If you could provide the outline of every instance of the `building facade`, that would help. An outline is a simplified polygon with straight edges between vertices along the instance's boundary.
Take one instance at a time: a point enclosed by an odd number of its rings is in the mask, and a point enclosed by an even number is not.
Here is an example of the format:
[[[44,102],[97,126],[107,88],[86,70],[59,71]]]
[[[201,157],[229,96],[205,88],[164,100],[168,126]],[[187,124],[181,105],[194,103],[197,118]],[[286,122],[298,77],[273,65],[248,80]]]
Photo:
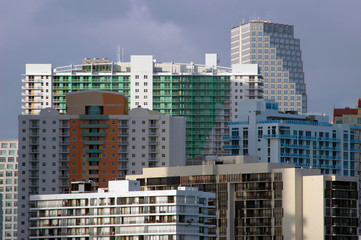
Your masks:
[[[304,79],[303,64],[301,56],[300,40],[294,37],[294,27],[291,25],[279,24],[268,21],[255,20],[236,27],[233,27],[231,31],[231,64],[245,64],[249,63],[256,64],[260,67],[262,76],[264,77],[264,98],[273,99],[280,104],[280,109],[287,111],[307,112],[307,102],[306,85]]]
[[[22,80],[23,84],[22,103],[23,114],[37,114],[42,108],[53,107],[61,113],[66,113],[66,102],[65,97],[68,92],[88,90],[102,90],[119,92],[129,97],[129,109],[139,106],[174,116],[184,116],[187,120],[187,140],[186,144],[187,159],[192,159],[188,164],[196,164],[198,159],[206,155],[220,153],[224,144],[223,136],[228,136],[228,123],[231,117],[231,80],[232,72],[231,68],[218,67],[216,54],[206,54],[205,65],[190,63],[174,63],[158,62],[151,56],[131,56],[130,62],[121,62],[113,63],[106,59],[84,59],[82,65],[73,65],[53,68],[51,64],[27,64],[25,73]],[[259,98],[261,93],[258,69],[251,68],[251,73],[249,77],[244,72],[236,71],[234,79],[238,82],[244,82],[245,90],[238,97],[246,98],[251,97]]]
[[[230,122],[230,136],[226,137],[230,141],[230,145],[224,147],[230,149],[232,155],[247,154],[259,156],[262,162],[271,162],[292,163],[299,167],[316,168],[321,169],[321,174],[334,174],[342,176],[358,176],[361,147],[360,128],[356,126],[334,124],[328,123],[328,117],[300,114],[293,112],[285,113],[278,110],[278,103],[268,100],[249,100],[249,101],[238,104],[238,118],[237,122]]]
[[[0,218],[1,226],[0,230],[1,234],[3,240],[13,240],[17,239],[17,224],[18,216],[17,212],[18,200],[18,159],[17,161],[18,153],[18,140],[0,140],[0,189],[1,207]]]
[[[30,195],[69,192],[69,182],[74,181],[92,181],[97,187],[106,187],[108,181],[116,179],[124,179],[126,174],[140,174],[144,167],[172,166],[185,165],[185,119],[181,117],[174,117],[138,107],[128,112],[128,106],[127,99],[123,94],[111,92],[97,91],[81,91],[67,94],[67,114],[60,114],[55,108],[45,108],[37,115],[19,115],[19,132],[20,146],[19,157],[20,171],[19,180],[21,187],[19,191],[19,214],[19,233],[20,239],[25,239],[27,229],[28,204]]]
[[[232,64],[231,91],[231,121],[237,121],[238,102],[242,102],[251,99],[263,99],[263,79],[259,71],[257,64]]]
[[[338,124],[360,125],[361,125],[361,98],[359,98],[358,101],[357,108],[334,108],[333,111],[333,123]]]
[[[321,175],[319,169],[295,168],[292,164],[260,163],[257,158],[248,156],[229,156],[220,158],[214,161],[208,161],[205,165],[178,167],[147,169],[143,169],[143,175],[132,175],[127,178],[140,180],[143,190],[175,189],[178,185],[196,187],[202,191],[216,193],[217,240],[234,239],[326,239],[358,239],[358,179],[354,177],[347,177],[327,175]]]
[[[186,187],[180,187],[176,190],[150,191],[140,191],[139,181],[110,181],[108,190],[99,189],[97,193],[82,193],[60,194],[40,195],[32,196],[30,200],[32,201],[30,221],[30,239],[81,239],[126,240],[130,239],[139,240],[161,239],[172,240],[179,240],[214,239],[214,207],[209,204],[214,201],[215,194],[200,192],[196,188]]]

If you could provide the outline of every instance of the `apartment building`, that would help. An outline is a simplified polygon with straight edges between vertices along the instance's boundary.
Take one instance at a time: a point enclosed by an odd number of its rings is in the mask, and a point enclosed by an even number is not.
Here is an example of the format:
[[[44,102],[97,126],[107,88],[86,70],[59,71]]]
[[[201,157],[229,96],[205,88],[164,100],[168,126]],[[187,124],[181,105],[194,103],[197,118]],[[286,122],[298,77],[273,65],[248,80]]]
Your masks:
[[[19,115],[19,173],[19,181],[21,185],[19,192],[19,231],[20,239],[25,239],[27,235],[29,196],[38,194],[61,193],[69,192],[69,182],[74,181],[91,181],[98,187],[106,187],[108,181],[116,179],[124,179],[126,174],[141,174],[143,167],[174,166],[185,165],[185,119],[181,117],[174,117],[138,107],[129,111],[127,99],[122,93],[100,91],[81,91],[67,94],[67,114],[60,114],[55,108],[45,108],[37,115]]]
[[[18,140],[0,140],[0,195],[1,203],[0,216],[1,228],[0,226],[1,239],[6,240],[13,240],[17,239],[17,223],[18,217],[17,213],[18,199],[18,159],[17,161],[18,153]]]
[[[256,64],[260,67],[261,73],[264,79],[264,98],[272,99],[279,103],[281,110],[288,111],[307,112],[307,99],[306,86],[304,78],[303,65],[300,46],[300,39],[294,37],[294,26],[285,24],[280,24],[262,20],[254,20],[231,29],[231,64]]]
[[[227,156],[208,161],[203,165],[149,169],[144,169],[142,175],[130,175],[128,179],[139,180],[143,190],[175,189],[178,185],[196,187],[202,191],[216,193],[216,207],[217,239],[221,240],[232,239],[324,239],[358,239],[358,221],[359,217],[358,204],[358,179],[354,177],[348,177],[329,175],[321,175],[319,169],[295,168],[293,164],[267,163],[260,163],[258,157],[242,156]]]
[[[238,120],[234,122],[229,122],[230,130],[230,136],[225,138],[230,141],[230,145],[224,147],[230,149],[231,155],[247,154],[259,156],[262,162],[271,162],[292,163],[299,167],[314,168],[320,168],[322,174],[334,174],[344,176],[358,176],[361,147],[360,128],[356,126],[334,124],[328,123],[328,116],[299,114],[295,112],[283,112],[279,110],[278,103],[268,100],[248,100],[250,101],[238,103]]]
[[[54,67],[50,64],[26,64],[26,70],[22,80],[23,84],[22,103],[23,114],[38,114],[40,110],[46,107],[53,107],[61,113],[66,113],[66,94],[70,92],[89,90],[102,90],[119,92],[129,97],[129,109],[139,106],[174,116],[184,116],[187,120],[187,140],[186,145],[187,159],[192,159],[189,164],[201,163],[196,159],[202,159],[205,155],[221,153],[224,144],[223,137],[228,135],[228,123],[231,117],[231,83],[232,69],[218,66],[217,54],[205,54],[205,64],[162,62],[157,62],[153,56],[131,56],[130,62],[111,62],[107,59],[84,59],[81,65],[74,65],[58,67]],[[257,68],[252,70],[249,78],[243,73],[237,74],[241,71],[235,71],[237,80],[244,82],[247,87],[242,94],[243,99],[249,97],[259,97],[261,94],[259,81],[253,82],[260,76]]]
[[[214,212],[215,206],[210,206],[215,197],[215,193],[205,193],[191,187],[179,187],[175,190],[145,191],[140,191],[140,183],[136,181],[109,181],[109,187],[105,189],[100,189],[96,192],[80,192],[67,194],[31,195],[30,235],[29,239],[81,239],[126,240],[130,239],[137,240],[159,239],[178,240],[214,239]]]

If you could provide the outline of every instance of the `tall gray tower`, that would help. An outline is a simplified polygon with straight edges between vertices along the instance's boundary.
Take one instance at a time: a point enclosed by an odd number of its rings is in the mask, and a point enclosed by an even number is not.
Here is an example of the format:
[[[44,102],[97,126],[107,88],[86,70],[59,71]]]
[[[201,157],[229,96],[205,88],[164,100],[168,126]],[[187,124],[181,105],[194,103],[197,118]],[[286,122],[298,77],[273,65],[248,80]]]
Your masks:
[[[304,81],[303,63],[301,57],[300,40],[294,37],[294,27],[291,25],[279,24],[261,20],[255,20],[231,29],[231,64],[247,63],[258,64],[264,79],[264,98],[273,99],[278,102],[281,110],[288,111],[307,112],[307,102],[306,85]]]

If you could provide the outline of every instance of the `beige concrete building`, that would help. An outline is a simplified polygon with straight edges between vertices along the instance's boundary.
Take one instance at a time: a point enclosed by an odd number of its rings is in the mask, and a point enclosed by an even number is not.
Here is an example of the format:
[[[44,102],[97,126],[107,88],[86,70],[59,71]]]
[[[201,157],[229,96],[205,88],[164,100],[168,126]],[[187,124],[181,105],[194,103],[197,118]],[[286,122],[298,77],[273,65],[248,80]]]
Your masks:
[[[143,175],[137,175],[129,176],[128,179],[140,180],[143,189],[148,190],[173,189],[180,185],[196,187],[201,191],[212,192],[216,193],[217,239],[223,240],[230,239],[351,239],[357,239],[358,229],[358,179],[353,177],[343,177],[330,175],[326,176],[320,174],[320,170],[297,168],[290,164],[266,163],[258,163],[257,158],[238,156],[232,157],[222,157],[217,160],[208,161],[208,164],[195,166],[143,169]]]
[[[304,79],[303,64],[301,56],[300,40],[294,37],[294,28],[292,25],[280,24],[262,20],[255,20],[232,28],[231,31],[231,64],[258,64],[264,81],[264,98],[273,99],[279,103],[282,110],[287,111],[307,112],[307,102],[306,85]]]

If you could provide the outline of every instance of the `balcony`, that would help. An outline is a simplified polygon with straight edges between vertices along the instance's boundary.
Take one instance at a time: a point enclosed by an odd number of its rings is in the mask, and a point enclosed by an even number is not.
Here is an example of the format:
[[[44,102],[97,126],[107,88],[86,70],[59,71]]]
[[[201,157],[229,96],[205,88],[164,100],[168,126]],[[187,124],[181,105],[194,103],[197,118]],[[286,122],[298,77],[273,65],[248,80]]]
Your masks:
[[[120,141],[119,140],[118,145],[128,145],[128,142],[124,141]]]
[[[39,136],[39,132],[35,131],[31,131],[29,134],[30,137],[38,137]]]
[[[149,153],[159,153],[159,150],[157,149],[149,149]]]
[[[61,153],[69,153],[69,149],[65,148],[61,149],[58,151]]]
[[[106,124],[80,124],[80,128],[108,128],[108,125]]]
[[[128,167],[126,166],[119,165],[118,168],[118,170],[128,170]]]
[[[120,132],[119,131],[118,136],[123,137],[130,135],[127,133],[129,132]]]
[[[104,143],[104,141],[84,141],[84,144],[87,145],[103,145]]]
[[[82,136],[87,137],[101,137],[106,136],[106,132],[84,132],[83,131]]]
[[[69,170],[69,166],[65,164],[63,164],[59,166],[59,169],[62,170]]]
[[[119,124],[118,127],[121,128],[128,128],[130,127],[126,124]]]
[[[120,149],[119,148],[118,153],[128,153],[128,149],[122,149],[124,148]]]
[[[69,187],[69,183],[67,182],[59,182],[59,187],[61,187],[65,188]]]
[[[80,119],[83,120],[105,120],[110,118],[106,115],[80,115]]]
[[[159,125],[157,124],[149,124],[149,128],[159,128]]]
[[[30,170],[39,170],[39,166],[37,165],[30,165]]]
[[[240,149],[240,145],[225,145],[221,147],[224,149]]]
[[[102,153],[102,149],[88,149],[87,148],[86,153]]]
[[[61,123],[59,127],[62,128],[69,128],[69,124],[67,123],[62,123],[62,125]]]
[[[128,158],[124,157],[121,157],[117,159],[119,160],[117,161],[122,162],[128,162]]]
[[[224,135],[223,140],[239,140],[240,138],[240,136],[225,136]]]
[[[157,141],[151,141],[150,140],[149,145],[159,145],[159,142]]]

